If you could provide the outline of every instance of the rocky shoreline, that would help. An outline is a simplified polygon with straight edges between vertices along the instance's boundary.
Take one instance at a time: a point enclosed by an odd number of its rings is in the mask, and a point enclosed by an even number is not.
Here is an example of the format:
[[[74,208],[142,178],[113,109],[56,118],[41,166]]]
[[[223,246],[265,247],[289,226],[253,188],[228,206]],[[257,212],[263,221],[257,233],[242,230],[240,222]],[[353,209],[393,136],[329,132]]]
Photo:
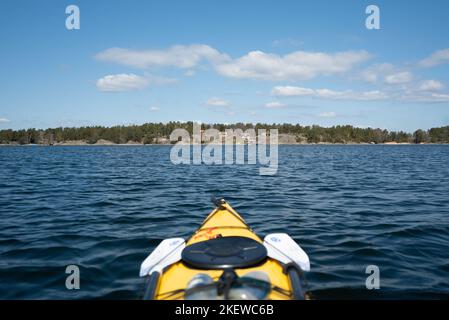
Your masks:
[[[103,139],[99,139],[96,143],[90,143],[85,140],[71,140],[53,143],[51,146],[129,146],[160,145],[172,145],[168,138],[157,138],[155,143],[145,143],[138,141],[128,141],[127,143],[123,143],[119,144],[108,140]],[[401,142],[389,141],[381,143],[376,143],[356,142],[350,141],[343,143],[323,142],[319,142],[315,143],[309,142],[305,139],[298,140],[296,136],[287,134],[279,134],[278,145],[415,145],[415,143],[405,142]],[[50,146],[49,144],[27,144],[12,143],[8,144],[0,144],[0,146]],[[434,144],[432,143],[417,143],[420,144]]]
[[[39,146],[93,146],[91,147],[98,146],[169,146],[174,144],[166,143],[161,143],[143,144],[145,143],[131,141],[125,144],[118,144],[110,141],[106,141],[98,143],[91,144],[81,140],[79,141],[70,141],[55,143],[51,145],[45,144],[20,144],[16,143],[4,144],[0,144],[0,147],[16,147]],[[418,144],[412,143],[399,143],[395,142],[375,143],[361,143],[353,142],[343,143],[321,142],[316,143],[300,142],[279,142],[278,145],[416,145]],[[419,143],[418,145],[430,145],[435,143]]]

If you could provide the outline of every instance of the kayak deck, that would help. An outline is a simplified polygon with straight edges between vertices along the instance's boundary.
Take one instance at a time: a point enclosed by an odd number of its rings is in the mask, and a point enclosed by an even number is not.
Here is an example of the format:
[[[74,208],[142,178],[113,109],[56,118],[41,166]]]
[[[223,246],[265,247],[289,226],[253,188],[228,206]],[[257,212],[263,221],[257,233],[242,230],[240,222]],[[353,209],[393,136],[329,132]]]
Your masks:
[[[240,215],[235,212],[229,204],[224,203],[210,213],[203,223],[186,242],[186,247],[196,243],[221,237],[229,237],[233,236],[250,238],[260,243],[264,242],[253,232]],[[216,281],[222,274],[224,270],[207,270],[194,268],[181,261],[166,268],[161,276],[155,292],[155,299],[165,300],[184,299],[184,291],[187,286],[189,281],[196,275],[200,273],[207,274]],[[292,288],[288,276],[284,273],[282,264],[275,260],[267,257],[264,261],[257,265],[250,267],[233,269],[239,277],[253,271],[263,271],[268,275],[271,286],[277,290],[271,290],[266,299],[281,300],[287,300],[292,299]]]

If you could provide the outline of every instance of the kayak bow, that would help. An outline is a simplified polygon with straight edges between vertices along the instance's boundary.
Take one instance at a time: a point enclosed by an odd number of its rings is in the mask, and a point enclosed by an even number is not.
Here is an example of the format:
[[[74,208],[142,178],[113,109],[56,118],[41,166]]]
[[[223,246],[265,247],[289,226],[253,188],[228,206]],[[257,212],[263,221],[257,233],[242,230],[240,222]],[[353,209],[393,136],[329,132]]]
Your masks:
[[[239,214],[224,200],[215,201],[217,206],[207,217],[202,224],[186,242],[181,238],[166,239],[149,255],[141,265],[140,277],[148,277],[144,299],[170,300],[177,299],[270,299],[280,300],[303,299],[304,295],[301,286],[301,276],[304,271],[309,271],[310,265],[308,255],[286,234],[271,234],[266,236],[264,241],[250,228]]]

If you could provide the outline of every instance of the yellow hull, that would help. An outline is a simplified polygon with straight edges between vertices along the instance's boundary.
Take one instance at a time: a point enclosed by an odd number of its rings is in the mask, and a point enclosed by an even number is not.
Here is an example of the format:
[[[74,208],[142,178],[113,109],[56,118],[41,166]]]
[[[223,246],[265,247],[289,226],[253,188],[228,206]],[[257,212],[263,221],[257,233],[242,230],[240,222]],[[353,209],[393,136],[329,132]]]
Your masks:
[[[220,237],[239,236],[253,239],[260,243],[263,242],[250,228],[241,217],[233,209],[229,204],[223,203],[222,205],[211,212],[200,227],[186,242],[186,246],[199,242]],[[187,286],[190,279],[199,273],[206,273],[216,281],[224,271],[222,270],[212,270],[196,269],[191,267],[180,261],[168,267],[164,271],[159,280],[156,288],[154,298],[158,300],[179,300],[184,298],[184,290]],[[292,294],[292,288],[289,278],[283,271],[282,265],[277,261],[268,257],[264,262],[254,267],[238,269],[234,269],[238,276],[242,276],[252,271],[264,271],[269,277],[271,285],[277,288],[277,290],[271,290],[267,298],[274,300],[288,300],[293,299]]]

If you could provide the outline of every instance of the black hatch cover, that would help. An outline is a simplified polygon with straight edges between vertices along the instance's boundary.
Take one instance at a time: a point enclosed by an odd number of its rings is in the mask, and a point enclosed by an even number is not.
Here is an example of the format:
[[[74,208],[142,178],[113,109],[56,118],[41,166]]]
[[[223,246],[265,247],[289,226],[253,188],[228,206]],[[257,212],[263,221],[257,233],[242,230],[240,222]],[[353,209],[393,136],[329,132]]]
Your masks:
[[[263,261],[267,255],[267,250],[262,244],[250,238],[234,236],[222,237],[196,243],[185,247],[182,252],[182,260],[186,263],[196,268],[205,269],[243,268],[253,266]]]

